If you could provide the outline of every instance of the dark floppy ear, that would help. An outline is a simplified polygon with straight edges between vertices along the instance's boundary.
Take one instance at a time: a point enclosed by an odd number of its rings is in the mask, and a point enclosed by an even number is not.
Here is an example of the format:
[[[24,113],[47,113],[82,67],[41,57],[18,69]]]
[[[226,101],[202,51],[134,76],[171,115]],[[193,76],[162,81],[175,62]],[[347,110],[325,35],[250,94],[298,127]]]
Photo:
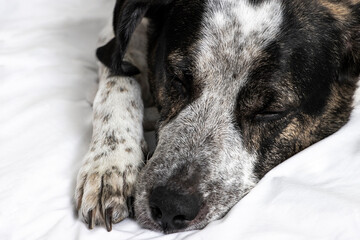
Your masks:
[[[350,29],[349,34],[346,40],[345,56],[343,62],[342,71],[343,69],[341,78],[356,82],[360,76],[360,2],[351,6],[352,20],[347,23]]]
[[[113,25],[115,36],[111,41],[104,46],[97,49],[96,54],[99,60],[111,70],[112,74],[117,75],[121,75],[132,76],[141,72],[134,66],[127,62],[123,61],[124,56],[129,42],[133,33],[138,25],[149,9],[151,7],[168,4],[171,0],[117,0],[114,10]]]

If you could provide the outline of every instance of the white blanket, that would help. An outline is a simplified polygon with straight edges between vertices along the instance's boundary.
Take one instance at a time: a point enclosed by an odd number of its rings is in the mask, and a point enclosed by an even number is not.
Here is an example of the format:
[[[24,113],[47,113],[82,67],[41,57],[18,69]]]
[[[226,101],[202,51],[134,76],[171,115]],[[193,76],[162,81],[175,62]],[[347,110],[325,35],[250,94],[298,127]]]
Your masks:
[[[157,239],[161,240],[182,239],[249,239],[260,240],[321,239],[326,240],[337,239],[360,240],[360,104],[358,103],[348,124],[335,134],[303,151],[273,170],[242,200],[221,220],[209,224],[204,230],[165,235],[140,228],[133,220],[126,220],[114,226],[112,232],[108,233],[103,226],[90,230],[75,217],[73,209],[73,195],[76,175],[83,157],[87,150],[91,135],[92,100],[97,89],[97,73],[94,52],[98,34],[111,13],[114,2],[109,0],[0,0],[0,240],[77,239]]]

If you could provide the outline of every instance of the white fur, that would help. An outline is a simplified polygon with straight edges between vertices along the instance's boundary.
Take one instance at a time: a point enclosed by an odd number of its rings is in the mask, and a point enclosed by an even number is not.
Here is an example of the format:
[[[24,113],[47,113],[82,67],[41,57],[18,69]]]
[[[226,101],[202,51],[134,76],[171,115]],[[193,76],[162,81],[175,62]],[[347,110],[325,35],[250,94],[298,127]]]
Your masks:
[[[249,188],[255,185],[256,178],[253,175],[256,159],[256,155],[245,150],[238,132],[232,125],[231,121],[234,117],[232,113],[236,103],[234,100],[241,87],[245,85],[247,81],[247,76],[252,65],[252,62],[271,41],[275,39],[282,23],[282,9],[280,1],[266,1],[259,6],[255,6],[246,1],[228,0],[222,1],[216,0],[212,0],[205,15],[202,34],[204,37],[199,40],[196,47],[200,53],[196,56],[198,73],[199,77],[204,79],[205,86],[203,90],[203,95],[191,106],[199,108],[190,110],[200,112],[202,108],[211,108],[211,117],[207,117],[212,123],[205,123],[209,126],[214,126],[219,125],[219,122],[227,122],[228,126],[225,132],[229,138],[224,144],[223,149],[226,149],[221,166],[217,169],[229,169],[241,166],[242,170],[241,182],[239,184],[245,188]],[[228,81],[233,73],[238,74],[238,77],[232,81]],[[220,64],[226,58],[230,63],[230,67],[226,64]],[[184,115],[188,114],[185,109],[180,115]],[[238,47],[242,45],[241,52],[238,52]],[[223,99],[224,105],[217,104]],[[209,102],[209,98],[215,100],[215,102]],[[234,158],[242,162],[239,165]],[[228,69],[223,69],[224,65]]]
[[[354,95],[353,107],[355,108],[356,107],[360,107],[360,79],[359,77],[357,84],[357,88]]]
[[[146,144],[144,140],[142,123],[143,119],[143,103],[141,97],[141,88],[139,83],[132,77],[114,77],[109,74],[109,69],[99,62],[99,88],[94,101],[93,108],[94,112],[93,119],[93,134],[91,143],[88,152],[84,158],[83,164],[78,174],[75,198],[79,212],[79,216],[83,218],[86,222],[89,221],[88,214],[90,210],[96,211],[94,223],[102,223],[105,209],[112,207],[114,209],[113,214],[113,222],[118,222],[128,216],[128,211],[126,203],[127,198],[134,194],[134,186],[138,172],[143,165],[144,155]],[[100,46],[108,41],[114,36],[109,22],[102,34],[100,38]],[[134,55],[145,59],[145,55],[139,56],[139,47],[131,45],[125,58],[132,59]],[[104,186],[110,186],[109,190]]]

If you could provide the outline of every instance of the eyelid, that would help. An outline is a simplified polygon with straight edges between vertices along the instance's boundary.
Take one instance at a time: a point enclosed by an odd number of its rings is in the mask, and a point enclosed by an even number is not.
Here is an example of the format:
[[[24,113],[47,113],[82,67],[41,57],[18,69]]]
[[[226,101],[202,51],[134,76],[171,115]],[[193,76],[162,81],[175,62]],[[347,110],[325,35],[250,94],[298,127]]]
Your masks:
[[[265,114],[256,114],[254,118],[254,120],[259,121],[270,121],[277,120],[283,117],[285,115],[281,113],[267,113]]]
[[[292,105],[290,103],[286,103],[280,102],[272,101],[265,104],[263,105],[261,109],[258,110],[259,114],[261,112],[279,112],[277,113],[288,111],[291,107]]]
[[[257,113],[282,113],[288,111],[288,109],[291,107],[278,107],[280,108],[274,107],[267,107]]]
[[[275,108],[277,107],[271,108],[273,107],[268,107],[259,111],[255,114],[254,119],[258,121],[268,121],[277,120],[287,115],[290,111],[290,107],[283,107]]]

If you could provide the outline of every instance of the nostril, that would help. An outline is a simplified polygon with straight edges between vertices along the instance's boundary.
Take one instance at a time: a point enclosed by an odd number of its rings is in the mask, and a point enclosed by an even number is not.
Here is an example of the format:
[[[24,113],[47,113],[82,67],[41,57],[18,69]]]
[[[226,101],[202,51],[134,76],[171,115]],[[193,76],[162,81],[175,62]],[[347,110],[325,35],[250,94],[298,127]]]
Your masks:
[[[174,217],[173,220],[173,224],[179,228],[183,227],[186,223],[186,222],[190,220],[191,219],[186,219],[188,218],[184,215],[178,215]]]
[[[156,221],[157,221],[161,220],[162,216],[162,213],[159,207],[155,206],[151,207],[150,206],[152,218]]]

